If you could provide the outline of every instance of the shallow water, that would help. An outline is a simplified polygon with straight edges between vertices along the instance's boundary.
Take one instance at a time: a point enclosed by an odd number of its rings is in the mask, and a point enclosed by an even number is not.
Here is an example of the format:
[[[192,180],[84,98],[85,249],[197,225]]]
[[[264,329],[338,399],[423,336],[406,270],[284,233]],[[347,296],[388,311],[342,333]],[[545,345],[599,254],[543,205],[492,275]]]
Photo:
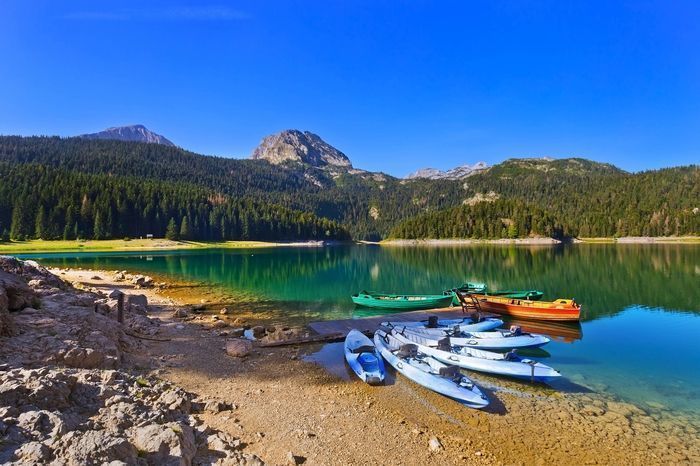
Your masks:
[[[215,288],[227,302],[236,301],[238,309],[257,312],[269,318],[302,321],[366,316],[373,312],[354,309],[348,295],[363,289],[411,293],[437,293],[467,281],[484,281],[492,288],[533,288],[543,290],[546,298],[573,297],[584,306],[583,321],[580,326],[536,326],[532,329],[559,338],[531,355],[558,369],[572,382],[619,397],[649,409],[667,409],[700,417],[700,245],[574,245],[561,247],[468,246],[464,247],[402,248],[365,246],[318,248],[278,248],[247,250],[210,250],[121,253],[46,254],[24,255],[53,266],[119,269],[155,274],[178,280],[202,282]]]

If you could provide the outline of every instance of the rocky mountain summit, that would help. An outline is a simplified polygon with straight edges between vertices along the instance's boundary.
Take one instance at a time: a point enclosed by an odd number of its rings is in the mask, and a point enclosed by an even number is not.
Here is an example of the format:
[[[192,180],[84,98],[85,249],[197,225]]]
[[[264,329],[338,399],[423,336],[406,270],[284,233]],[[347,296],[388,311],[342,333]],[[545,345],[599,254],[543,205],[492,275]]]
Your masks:
[[[298,162],[317,167],[345,167],[350,168],[352,165],[348,157],[343,153],[323,140],[317,135],[308,131],[286,130],[281,132],[265,137],[253,152],[250,158],[258,160],[262,159],[274,164],[280,164],[286,162]]]
[[[453,180],[460,179],[467,177],[487,169],[488,165],[484,161],[471,165],[466,164],[446,171],[430,168],[419,169],[415,172],[408,175],[405,179],[430,179],[434,180],[441,179],[449,179]]]
[[[77,137],[88,139],[115,140],[125,141],[142,142],[159,144],[173,147],[176,145],[163,136],[149,130],[143,125],[138,124],[128,126],[112,127],[99,132],[81,135]]]

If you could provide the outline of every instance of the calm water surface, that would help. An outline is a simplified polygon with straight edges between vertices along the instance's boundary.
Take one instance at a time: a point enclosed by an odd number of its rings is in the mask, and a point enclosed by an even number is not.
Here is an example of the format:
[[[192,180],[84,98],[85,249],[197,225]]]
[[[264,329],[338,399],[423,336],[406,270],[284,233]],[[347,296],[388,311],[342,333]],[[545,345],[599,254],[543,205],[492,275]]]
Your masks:
[[[26,255],[47,265],[132,270],[185,280],[203,282],[216,288],[242,309],[253,310],[269,317],[304,321],[365,316],[367,311],[355,310],[348,296],[362,289],[414,293],[437,293],[466,281],[484,281],[492,288],[535,288],[544,291],[546,298],[573,297],[585,307],[581,326],[561,326],[534,328],[559,338],[535,354],[573,382],[607,392],[640,405],[658,409],[661,405],[679,413],[700,416],[700,245],[575,245],[562,247],[470,246],[466,247],[396,248],[361,246],[321,248],[284,248],[245,250],[212,250],[123,253],[105,253]]]

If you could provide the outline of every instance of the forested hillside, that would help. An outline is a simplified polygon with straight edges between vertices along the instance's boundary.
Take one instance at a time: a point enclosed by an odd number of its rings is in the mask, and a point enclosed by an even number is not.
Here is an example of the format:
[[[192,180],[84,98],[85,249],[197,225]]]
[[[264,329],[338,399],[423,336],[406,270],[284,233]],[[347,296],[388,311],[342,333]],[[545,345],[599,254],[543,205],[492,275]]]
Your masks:
[[[413,238],[428,237],[601,236],[700,234],[700,168],[692,166],[630,174],[609,165],[581,159],[512,159],[460,180],[398,179],[384,174],[366,172],[349,167],[327,170],[301,163],[270,164],[267,160],[244,160],[203,156],[176,147],[123,141],[49,137],[0,137],[0,228],[17,237],[107,237],[140,236],[148,233],[163,236],[171,223],[170,233],[201,239],[271,239],[330,238],[379,239],[389,236]]]
[[[75,138],[41,137],[0,137],[0,161],[16,164],[34,163],[84,173],[117,175],[178,183],[191,183],[234,198],[247,197],[297,210],[305,211],[344,223],[356,239],[381,239],[399,220],[416,215],[428,209],[440,209],[458,204],[465,195],[458,181],[437,183],[426,180],[418,180],[405,184],[400,180],[386,175],[356,171],[333,175],[323,170],[302,164],[274,165],[262,160],[242,160],[218,157],[203,156],[177,148],[160,145],[109,140],[87,140]]]
[[[489,173],[474,176],[468,181],[472,189],[489,193],[482,202],[424,214],[400,223],[389,234],[395,238],[511,238],[532,236],[573,237],[650,236],[695,235],[700,234],[700,168],[693,166],[630,174],[622,172],[610,166],[589,166],[590,161],[573,159],[567,163],[561,160],[543,167],[539,160],[511,160],[493,168]]]
[[[145,236],[149,234],[174,239],[224,240],[253,239],[259,240],[332,239],[349,239],[349,233],[336,222],[307,213],[292,210],[249,198],[233,198],[187,183],[174,183],[111,175],[88,174],[52,168],[35,164],[10,164],[0,161],[0,233],[3,240],[32,238],[53,239],[74,239],[81,238],[102,239]]]
[[[492,202],[480,202],[473,205],[466,205],[420,215],[401,223],[392,230],[390,236],[394,238],[416,239],[427,238],[435,239],[450,238],[515,238],[533,236],[540,236],[562,238],[568,235],[568,231],[550,214],[543,209],[514,200],[499,199]]]

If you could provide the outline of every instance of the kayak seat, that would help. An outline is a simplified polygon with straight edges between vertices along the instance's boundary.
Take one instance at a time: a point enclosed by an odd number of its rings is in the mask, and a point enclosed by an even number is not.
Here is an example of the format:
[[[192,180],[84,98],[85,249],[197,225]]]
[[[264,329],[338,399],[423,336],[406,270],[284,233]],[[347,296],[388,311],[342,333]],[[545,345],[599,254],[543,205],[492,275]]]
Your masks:
[[[428,322],[426,326],[426,328],[438,328],[438,317],[436,316],[429,316],[428,318]]]
[[[522,334],[522,330],[521,327],[514,325],[512,326],[511,326],[509,330],[512,336],[518,336]]]
[[[416,357],[418,352],[418,347],[414,344],[403,344],[399,349],[397,356],[403,358]]]
[[[369,353],[373,353],[375,349],[373,346],[368,345],[364,345],[356,348],[351,349],[352,354]]]
[[[446,337],[439,340],[438,340],[437,344],[437,348],[438,350],[447,351],[451,351],[450,337]]]
[[[438,372],[440,376],[454,380],[462,377],[458,367],[453,365],[444,366],[439,368]]]
[[[379,367],[377,357],[372,353],[363,353],[359,355],[357,360],[358,362],[366,372],[373,372],[379,370]]]
[[[509,361],[516,361],[520,360],[515,349],[513,349],[504,354],[504,360]]]

